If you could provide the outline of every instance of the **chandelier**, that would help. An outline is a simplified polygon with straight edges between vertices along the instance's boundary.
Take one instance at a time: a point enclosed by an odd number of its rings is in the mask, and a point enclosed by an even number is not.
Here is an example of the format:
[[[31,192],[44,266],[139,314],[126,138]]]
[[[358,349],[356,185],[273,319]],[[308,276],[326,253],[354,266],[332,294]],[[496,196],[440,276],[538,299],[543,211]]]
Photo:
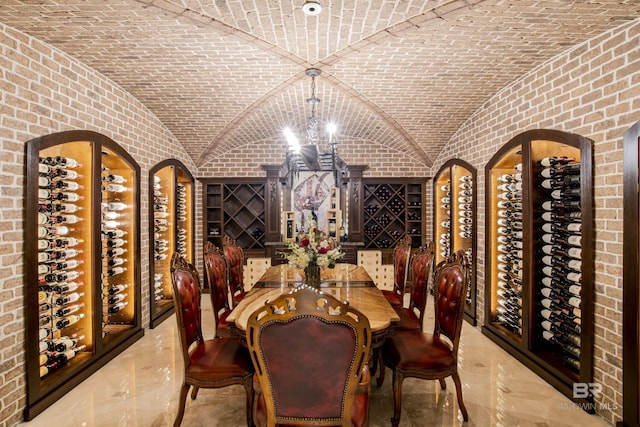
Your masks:
[[[315,80],[322,72],[316,68],[309,68],[304,73],[311,78],[311,96],[306,99],[306,103],[310,106],[311,114],[307,120],[306,133],[306,144],[301,145],[297,137],[289,127],[284,130],[284,134],[287,141],[286,152],[286,157],[287,173],[293,179],[298,173],[301,166],[310,171],[317,171],[323,169],[322,158],[325,158],[327,153],[321,153],[319,149],[319,143],[320,139],[319,130],[319,122],[316,116],[316,107],[321,101],[316,94],[316,84]],[[334,136],[337,128],[335,124],[329,123],[326,128],[329,136],[328,144],[330,148],[331,162],[331,169],[334,173],[334,179],[337,180],[336,157],[336,141]]]

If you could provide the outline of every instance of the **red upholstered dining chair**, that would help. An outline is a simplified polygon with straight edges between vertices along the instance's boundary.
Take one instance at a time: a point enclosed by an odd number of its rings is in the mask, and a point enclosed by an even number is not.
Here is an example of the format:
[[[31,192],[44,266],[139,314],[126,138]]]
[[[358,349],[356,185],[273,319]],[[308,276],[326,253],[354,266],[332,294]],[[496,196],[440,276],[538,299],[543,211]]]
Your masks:
[[[411,377],[423,379],[438,379],[442,389],[446,388],[445,378],[451,376],[455,384],[458,404],[464,420],[468,422],[468,414],[463,402],[461,382],[458,373],[457,358],[466,296],[469,279],[469,265],[463,251],[458,251],[437,266],[434,278],[435,324],[433,334],[427,334],[420,331],[399,331],[387,338],[382,348],[382,362],[393,371],[394,414],[391,420],[392,426],[397,427],[400,421],[401,409],[402,385],[404,378]]]
[[[247,342],[255,369],[256,384],[256,425],[273,427],[285,425],[306,426],[368,426],[370,378],[367,363],[371,342],[371,332],[368,319],[358,311],[335,298],[303,284],[289,293],[280,296],[254,312],[249,319],[247,326]]]
[[[393,252],[394,270],[394,282],[392,291],[386,290],[381,291],[392,307],[402,307],[403,305],[404,294],[408,276],[411,247],[408,238],[402,238],[396,245]]]
[[[413,330],[422,331],[426,306],[427,304],[429,279],[432,274],[433,262],[435,254],[433,242],[430,242],[427,246],[418,250],[411,258],[411,271],[412,283],[409,303],[409,307],[394,307],[400,318],[400,320],[396,326],[395,331],[406,330]]]
[[[207,242],[204,250],[204,264],[206,269],[211,301],[214,315],[216,330],[215,337],[230,337],[232,334],[229,325],[226,320],[231,311],[229,300],[228,273],[227,262],[222,251],[210,242]]]
[[[435,255],[433,242],[430,242],[427,246],[419,249],[412,255],[411,262],[411,270],[412,284],[410,296],[409,307],[393,307],[399,316],[400,320],[395,327],[395,331],[423,331],[424,318],[428,295],[428,290],[429,280],[432,275],[433,260]],[[378,386],[383,385],[385,373],[384,367],[380,365],[380,375],[378,379]],[[376,349],[374,359],[381,365],[381,361],[379,357],[379,349]]]
[[[229,287],[232,299],[233,308],[246,294],[244,287],[243,273],[244,263],[244,253],[242,248],[238,245],[236,241],[225,235],[223,238],[223,249],[225,257],[227,261],[228,269],[228,279]]]
[[[201,310],[201,297],[199,275],[193,266],[177,253],[174,253],[171,260],[171,272],[176,318],[179,333],[184,365],[184,377],[180,393],[179,408],[174,423],[174,427],[180,426],[184,414],[189,387],[194,386],[192,399],[196,399],[198,388],[219,388],[231,385],[239,384],[244,386],[246,394],[247,426],[253,426],[253,416],[252,412],[253,402],[253,369],[248,351],[237,338],[215,338],[211,340],[205,340],[202,333]]]

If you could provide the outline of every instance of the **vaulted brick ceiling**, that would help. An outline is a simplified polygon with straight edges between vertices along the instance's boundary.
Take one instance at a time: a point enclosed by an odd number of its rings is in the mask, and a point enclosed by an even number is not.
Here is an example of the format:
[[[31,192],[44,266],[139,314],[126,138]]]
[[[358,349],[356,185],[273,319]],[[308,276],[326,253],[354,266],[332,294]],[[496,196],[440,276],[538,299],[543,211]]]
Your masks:
[[[305,100],[310,96],[310,79],[304,72],[310,66],[323,70],[316,83],[320,104],[316,113],[321,122],[336,121],[340,139],[371,142],[406,152],[428,167],[457,128],[494,93],[537,66],[576,45],[640,15],[639,0],[318,0],[324,9],[317,17],[303,14],[302,0],[4,0],[0,1],[0,21],[55,46],[104,74],[142,101],[167,126],[199,165],[235,147],[267,142],[283,145],[282,129],[287,125],[302,135],[310,112]]]

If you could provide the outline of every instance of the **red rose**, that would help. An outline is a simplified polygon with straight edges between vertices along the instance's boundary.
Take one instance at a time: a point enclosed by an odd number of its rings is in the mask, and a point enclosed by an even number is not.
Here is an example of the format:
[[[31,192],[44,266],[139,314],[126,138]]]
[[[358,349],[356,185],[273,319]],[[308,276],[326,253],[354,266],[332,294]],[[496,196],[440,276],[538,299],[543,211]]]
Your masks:
[[[300,243],[300,246],[303,247],[308,247],[310,243],[310,240],[307,238],[303,238]]]
[[[329,250],[329,248],[327,247],[320,247],[318,251],[320,255],[321,254],[326,254]]]

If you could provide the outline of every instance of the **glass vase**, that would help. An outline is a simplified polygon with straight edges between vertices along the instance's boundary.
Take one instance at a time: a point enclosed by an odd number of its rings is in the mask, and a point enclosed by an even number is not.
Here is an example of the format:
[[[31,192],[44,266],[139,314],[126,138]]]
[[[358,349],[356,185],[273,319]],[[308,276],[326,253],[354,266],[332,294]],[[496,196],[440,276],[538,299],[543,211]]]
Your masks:
[[[305,276],[305,282],[307,285],[319,288],[320,286],[320,265],[313,263],[311,263],[306,266],[304,270]]]

